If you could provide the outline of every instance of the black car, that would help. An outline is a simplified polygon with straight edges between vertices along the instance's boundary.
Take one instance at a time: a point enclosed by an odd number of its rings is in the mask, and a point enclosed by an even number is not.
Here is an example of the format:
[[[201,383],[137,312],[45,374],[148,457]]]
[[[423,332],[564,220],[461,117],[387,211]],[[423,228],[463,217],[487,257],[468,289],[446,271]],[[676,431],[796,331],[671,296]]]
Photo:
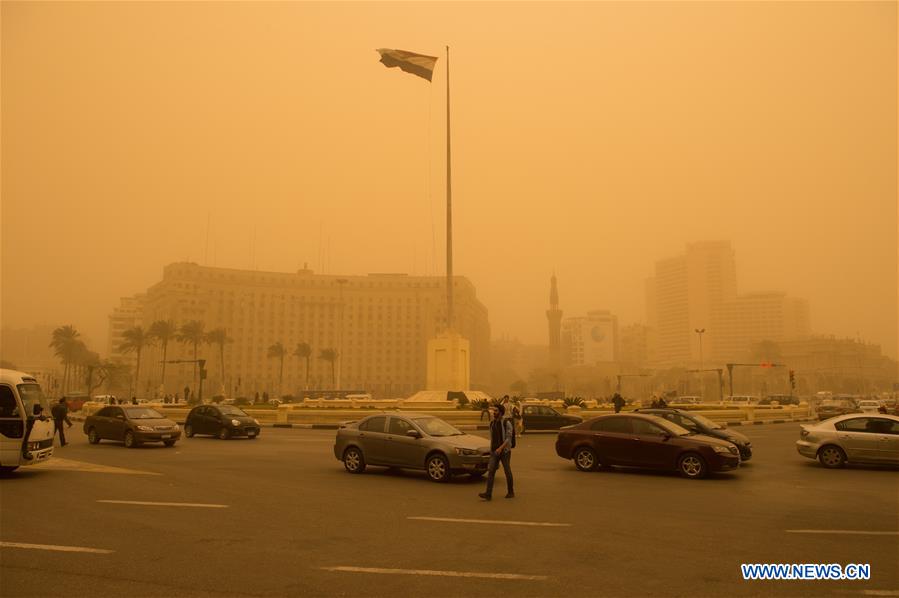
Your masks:
[[[636,412],[659,416],[692,432],[725,440],[730,442],[737,446],[742,461],[748,461],[752,456],[752,447],[749,438],[740,433],[732,431],[717,423],[701,415],[677,409],[668,408],[654,409],[637,409]]]
[[[184,426],[185,435],[190,438],[197,434],[213,435],[223,440],[236,436],[245,436],[251,439],[256,438],[260,432],[260,425],[258,421],[236,406],[230,405],[202,405],[194,408],[188,413]]]
[[[146,442],[161,442],[168,447],[173,446],[182,434],[177,423],[169,419],[154,409],[145,407],[125,406],[107,406],[86,418],[83,429],[91,444],[97,444],[103,439],[123,442],[127,448],[134,448]]]
[[[552,408],[547,406],[537,405],[525,405],[522,409],[522,418],[523,432],[534,430],[557,430],[563,427],[582,423],[583,417],[566,415],[561,414]]]

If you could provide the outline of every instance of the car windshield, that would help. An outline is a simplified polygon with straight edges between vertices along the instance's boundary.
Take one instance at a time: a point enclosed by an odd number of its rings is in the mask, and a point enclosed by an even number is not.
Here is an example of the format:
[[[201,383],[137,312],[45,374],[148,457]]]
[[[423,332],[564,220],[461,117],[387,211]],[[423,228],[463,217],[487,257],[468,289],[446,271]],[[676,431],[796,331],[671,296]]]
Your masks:
[[[246,412],[239,408],[231,405],[222,405],[218,407],[220,411],[223,415],[247,416]]]
[[[698,423],[703,426],[710,429],[721,429],[722,427],[717,423],[701,415],[695,414],[691,414],[690,417]]]
[[[48,398],[43,393],[39,384],[33,383],[26,383],[17,385],[18,392],[23,403],[26,415],[34,415],[34,406],[40,404],[44,414],[49,416],[51,410]]]
[[[451,425],[443,420],[435,417],[426,417],[424,418],[417,418],[413,420],[425,433],[431,436],[439,437],[459,435],[464,435],[464,433],[455,428]]]
[[[683,436],[692,434],[694,433],[675,423],[669,421],[658,416],[654,421],[655,423],[663,428],[674,436]]]
[[[124,408],[126,415],[129,419],[164,419],[164,416],[154,409],[150,408],[139,408]]]

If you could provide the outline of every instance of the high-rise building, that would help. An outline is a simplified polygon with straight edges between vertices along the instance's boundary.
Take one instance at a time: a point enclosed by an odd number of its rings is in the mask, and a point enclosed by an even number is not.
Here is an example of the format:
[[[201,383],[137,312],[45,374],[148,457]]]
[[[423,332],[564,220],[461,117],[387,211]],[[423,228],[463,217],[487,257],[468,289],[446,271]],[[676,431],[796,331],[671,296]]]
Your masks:
[[[136,353],[123,353],[119,348],[124,340],[123,335],[124,331],[134,327],[143,325],[144,303],[146,299],[146,294],[139,294],[134,296],[121,298],[120,303],[109,316],[109,330],[107,348],[108,355],[112,358],[132,365],[136,365]],[[143,327],[148,327],[148,324]]]
[[[586,317],[570,317],[563,320],[561,334],[562,362],[564,366],[572,366],[595,365],[614,362],[618,362],[618,318],[607,310],[592,310],[587,313]]]
[[[810,335],[809,308],[807,300],[798,298],[788,297],[782,293],[754,293],[741,295],[734,299],[720,304],[713,313],[710,330],[714,330],[714,346],[710,356],[719,363],[737,362],[747,358],[754,344],[764,341],[780,342],[801,339]]]
[[[688,243],[685,253],[679,256],[658,261],[655,266],[655,276],[649,279],[646,286],[648,323],[653,332],[656,363],[661,366],[694,365],[699,362],[699,335],[695,333],[695,329],[707,329],[703,341],[703,351],[708,353],[714,344],[715,335],[711,329],[712,315],[723,303],[736,299],[736,277],[734,253],[730,243],[725,241]]]
[[[402,274],[372,274],[365,276],[318,275],[305,269],[292,274],[206,267],[191,263],[177,263],[165,266],[162,280],[149,288],[141,305],[141,321],[146,328],[156,320],[173,319],[179,326],[192,319],[204,322],[206,331],[222,327],[232,341],[224,345],[224,380],[219,347],[202,346],[199,357],[207,359],[208,389],[226,388],[227,395],[250,395],[256,391],[302,394],[302,388],[335,388],[338,375],[343,389],[364,389],[381,398],[407,396],[426,387],[426,342],[446,328],[446,294],[444,277],[415,277]],[[454,277],[455,328],[470,341],[472,387],[477,388],[485,384],[489,366],[490,331],[486,307],[477,299],[475,288],[465,277]],[[192,366],[168,366],[165,386],[171,391],[193,381]],[[285,349],[283,383],[279,384],[280,358],[268,358],[268,348],[280,341]],[[170,342],[168,359],[192,359],[190,347]],[[305,371],[307,360],[291,354],[300,342],[310,345],[309,372]],[[335,361],[324,358],[321,351],[332,348],[339,355]],[[141,371],[153,376],[155,371],[142,367]]]
[[[636,323],[620,327],[619,335],[619,363],[627,370],[645,368],[653,359],[652,333],[650,328],[642,324]]]
[[[546,311],[546,316],[548,321],[549,333],[549,368],[556,371],[562,364],[561,354],[561,329],[562,311],[559,307],[559,298],[556,277],[554,273],[551,278],[550,301],[550,309]]]

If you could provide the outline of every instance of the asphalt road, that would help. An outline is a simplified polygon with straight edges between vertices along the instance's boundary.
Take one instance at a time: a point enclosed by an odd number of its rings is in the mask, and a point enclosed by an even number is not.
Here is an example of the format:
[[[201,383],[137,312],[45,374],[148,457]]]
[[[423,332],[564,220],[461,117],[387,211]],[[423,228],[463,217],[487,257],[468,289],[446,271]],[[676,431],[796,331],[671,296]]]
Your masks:
[[[757,455],[738,471],[695,482],[672,474],[632,471],[582,473],[554,455],[552,434],[522,436],[513,457],[517,498],[505,500],[501,473],[492,503],[477,499],[484,483],[461,477],[443,486],[426,481],[423,473],[371,469],[362,476],[350,476],[332,456],[333,431],[264,429],[259,440],[184,439],[173,448],[149,446],[131,450],[107,441],[92,447],[80,433],[46,465],[18,471],[0,482],[0,596],[400,596],[772,596],[870,595],[899,596],[899,473],[894,469],[852,468],[830,472],[796,454],[797,423],[742,428],[752,439]],[[871,581],[743,581],[740,563],[871,563]],[[85,548],[111,552],[70,552],[20,547],[13,543]],[[97,501],[188,503],[206,506],[167,506]],[[496,521],[549,525],[485,524]]]

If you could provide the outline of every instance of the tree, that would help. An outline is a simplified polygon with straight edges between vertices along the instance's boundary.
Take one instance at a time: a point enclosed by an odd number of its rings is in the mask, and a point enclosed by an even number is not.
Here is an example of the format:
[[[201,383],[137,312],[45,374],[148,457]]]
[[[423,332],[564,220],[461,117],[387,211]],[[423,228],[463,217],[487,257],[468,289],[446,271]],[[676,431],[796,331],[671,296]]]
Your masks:
[[[167,354],[167,347],[169,342],[177,337],[178,330],[173,320],[156,320],[150,327],[149,334],[161,343],[162,353],[162,362],[161,385],[165,389],[165,378]]]
[[[287,352],[282,343],[279,341],[269,347],[267,351],[267,358],[276,358],[280,360],[278,396],[283,394],[282,390],[283,380],[283,368],[284,358]]]
[[[136,353],[137,360],[135,374],[135,393],[139,395],[140,389],[140,377],[141,357],[144,348],[152,346],[155,341],[154,337],[150,335],[149,331],[140,326],[136,326],[125,330],[122,334],[123,339],[118,348],[122,353]]]
[[[206,341],[205,328],[205,323],[197,320],[192,320],[180,326],[177,336],[178,341],[183,344],[192,346],[194,362],[193,375],[194,391],[196,388],[197,381],[198,355],[198,347]]]
[[[227,332],[224,328],[216,328],[208,332],[205,339],[208,344],[218,345],[219,350],[220,364],[221,388],[225,389],[224,348],[226,344],[233,342],[232,338],[228,337]]]
[[[336,377],[335,366],[338,355],[337,349],[331,348],[326,348],[321,350],[318,357],[323,360],[330,362],[331,370],[331,380],[332,388],[336,383]]]
[[[68,388],[68,377],[71,364],[77,350],[80,334],[72,325],[59,326],[53,331],[51,342],[48,346],[54,349],[54,354],[59,357],[64,366],[64,372],[62,389],[64,393]]]
[[[308,343],[303,342],[298,343],[292,355],[305,360],[304,385],[304,390],[308,388],[310,364],[310,360],[312,353],[311,347]]]

